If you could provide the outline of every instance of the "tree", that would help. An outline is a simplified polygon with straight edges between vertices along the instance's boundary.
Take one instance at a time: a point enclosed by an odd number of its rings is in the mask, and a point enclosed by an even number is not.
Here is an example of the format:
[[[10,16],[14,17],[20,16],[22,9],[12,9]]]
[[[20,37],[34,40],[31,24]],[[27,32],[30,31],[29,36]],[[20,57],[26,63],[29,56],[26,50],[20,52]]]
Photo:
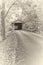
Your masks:
[[[4,14],[5,13],[5,8],[4,7],[5,7],[5,5],[2,7],[2,21],[4,21],[4,22],[2,22],[3,25],[2,25],[3,35],[5,35],[5,20],[7,18],[7,20],[10,20],[10,16],[12,16],[12,11],[14,12],[16,9],[17,8],[20,7],[22,9],[22,13],[20,17],[17,18],[22,19],[24,21],[24,25],[25,23],[30,22],[31,23],[34,24],[33,21],[35,22],[35,27],[37,25],[36,23],[37,23],[38,19],[37,13],[35,12],[34,8],[37,7],[37,5],[32,5],[33,2],[32,1],[25,0],[25,2],[20,0],[11,0],[12,1],[11,4],[9,4],[10,5],[5,15]],[[15,13],[13,13],[16,16],[16,14]],[[10,3],[10,0],[9,0],[9,3]],[[14,10],[13,10],[13,7],[14,7]],[[34,11],[35,13],[33,13]],[[3,38],[5,37],[3,36]],[[13,2],[13,3],[12,2]],[[4,10],[4,11],[3,10]],[[17,11],[16,12],[17,12]],[[4,13],[3,13],[4,12]],[[33,13],[33,14],[32,13]],[[36,17],[36,18],[35,18]],[[4,29],[3,28],[4,28]]]
[[[5,16],[5,1],[3,0],[2,2],[2,6],[1,17],[1,32],[2,40],[5,40],[5,18],[7,15],[9,11],[9,9],[12,7],[9,8]]]
[[[5,4],[3,0],[2,4],[2,8],[1,15],[1,32],[2,38],[4,41],[5,37]]]
[[[22,9],[22,13],[20,17],[20,18],[19,17],[18,15],[19,20],[20,19],[22,19],[24,22],[24,24],[28,22],[28,24],[30,23],[33,24],[31,25],[35,27],[34,28],[38,30],[38,18],[35,8],[38,6],[35,4],[32,3],[34,2],[26,0],[26,2],[23,2],[19,0],[17,1],[15,1],[10,7],[7,12],[7,15],[10,16],[11,15],[12,17],[12,10],[13,12],[17,9],[16,8],[21,7]],[[13,11],[12,9],[14,6],[15,8]],[[16,17],[16,15],[15,13],[17,12],[13,13]],[[10,19],[9,16],[8,18]]]

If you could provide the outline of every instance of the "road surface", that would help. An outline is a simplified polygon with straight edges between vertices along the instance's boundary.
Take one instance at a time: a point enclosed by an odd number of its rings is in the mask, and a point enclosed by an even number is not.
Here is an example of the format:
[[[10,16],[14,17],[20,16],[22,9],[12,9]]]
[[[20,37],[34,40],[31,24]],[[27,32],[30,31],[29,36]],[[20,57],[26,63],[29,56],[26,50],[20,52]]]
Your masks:
[[[17,57],[16,61],[19,63],[16,65],[43,65],[43,37],[37,34],[32,33],[24,31],[16,31],[16,34],[15,32],[17,39],[18,43],[16,51],[18,52],[16,52],[17,56]]]
[[[10,34],[7,40],[7,42],[5,41],[4,43],[0,44],[0,65],[43,65],[43,36],[33,33],[27,31],[23,31],[19,30],[20,31],[16,30],[15,31],[15,32]],[[16,35],[16,39],[15,37]],[[5,63],[4,64],[4,62],[5,62]]]

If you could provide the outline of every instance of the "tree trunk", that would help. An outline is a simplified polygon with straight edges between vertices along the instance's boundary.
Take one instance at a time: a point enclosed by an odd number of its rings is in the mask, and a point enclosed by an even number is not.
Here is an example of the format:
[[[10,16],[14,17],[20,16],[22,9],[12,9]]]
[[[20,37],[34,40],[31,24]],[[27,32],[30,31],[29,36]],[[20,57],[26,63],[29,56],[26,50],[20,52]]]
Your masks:
[[[2,40],[6,39],[5,38],[5,5],[3,0],[2,6],[1,17],[1,30]]]

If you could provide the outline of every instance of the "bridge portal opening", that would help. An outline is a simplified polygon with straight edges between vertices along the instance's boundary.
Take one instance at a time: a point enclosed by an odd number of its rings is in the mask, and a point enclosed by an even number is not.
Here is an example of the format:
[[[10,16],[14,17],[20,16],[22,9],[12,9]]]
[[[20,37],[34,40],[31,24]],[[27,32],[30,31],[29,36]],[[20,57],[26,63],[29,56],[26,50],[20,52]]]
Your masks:
[[[15,29],[16,30],[22,30],[22,23],[14,23]]]
[[[13,22],[12,25],[13,29],[16,30],[22,30],[23,25],[22,21],[18,20],[17,20]]]

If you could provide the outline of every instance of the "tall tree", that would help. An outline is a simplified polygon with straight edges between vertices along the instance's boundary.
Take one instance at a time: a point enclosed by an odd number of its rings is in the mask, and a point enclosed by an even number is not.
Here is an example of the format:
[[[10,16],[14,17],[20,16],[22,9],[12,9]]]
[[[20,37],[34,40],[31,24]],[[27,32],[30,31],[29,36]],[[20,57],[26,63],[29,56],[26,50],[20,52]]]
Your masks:
[[[2,6],[1,17],[1,32],[2,38],[4,41],[5,37],[5,4],[4,0],[2,2]]]

